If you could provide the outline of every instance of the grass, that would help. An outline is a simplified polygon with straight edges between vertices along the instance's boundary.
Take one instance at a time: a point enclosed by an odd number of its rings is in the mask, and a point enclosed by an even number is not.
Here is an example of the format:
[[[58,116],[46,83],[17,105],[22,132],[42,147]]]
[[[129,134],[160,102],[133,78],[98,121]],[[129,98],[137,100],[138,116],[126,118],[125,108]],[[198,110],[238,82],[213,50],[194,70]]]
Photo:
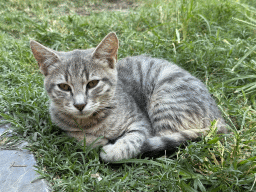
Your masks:
[[[37,168],[42,178],[48,180],[54,191],[198,191],[256,191],[256,175],[255,162],[256,157],[255,136],[256,127],[255,80],[255,55],[256,29],[255,24],[256,2],[247,0],[151,0],[131,1],[124,6],[129,9],[113,10],[114,4],[121,3],[104,0],[77,1],[63,0],[58,1],[52,0],[32,1],[6,0],[0,2],[0,111],[6,121],[11,123],[15,133],[10,142],[0,147],[5,148],[12,147],[14,141],[27,140],[31,144],[27,147],[35,154],[37,161]],[[195,75],[205,83],[215,98],[230,128],[231,134],[219,137],[212,131],[199,142],[191,142],[187,147],[179,149],[173,155],[160,157],[155,159],[143,158],[128,160],[118,164],[106,164],[99,160],[99,149],[92,149],[88,147],[83,147],[73,139],[68,137],[57,127],[51,123],[48,111],[48,99],[43,87],[43,77],[39,72],[38,67],[29,47],[29,40],[33,39],[56,50],[65,51],[95,47],[106,34],[111,31],[115,31],[120,39],[119,59],[130,55],[147,54],[173,61]]]

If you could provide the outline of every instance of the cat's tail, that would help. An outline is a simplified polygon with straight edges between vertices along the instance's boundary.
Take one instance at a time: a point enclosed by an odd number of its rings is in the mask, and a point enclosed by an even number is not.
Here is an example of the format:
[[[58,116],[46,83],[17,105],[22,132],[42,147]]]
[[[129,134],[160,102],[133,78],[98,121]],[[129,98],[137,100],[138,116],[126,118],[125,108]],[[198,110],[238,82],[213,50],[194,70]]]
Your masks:
[[[186,141],[191,140],[192,140],[190,136],[189,138],[189,135],[182,133],[178,132],[170,135],[160,136],[156,136],[148,138],[147,139],[144,143],[141,149],[141,153],[145,154],[146,153],[152,153],[160,151],[172,151],[186,142]]]
[[[144,153],[148,154],[160,151],[173,151],[177,149],[177,147],[182,146],[180,145],[186,144],[187,141],[194,141],[199,139],[202,135],[206,135],[209,131],[209,128],[205,129],[191,130],[186,130],[181,132],[177,132],[170,134],[161,134],[160,136],[156,136],[148,138],[147,139],[144,143],[141,149],[141,153],[146,154]],[[218,133],[226,133],[226,129],[221,129],[219,128],[217,132]]]

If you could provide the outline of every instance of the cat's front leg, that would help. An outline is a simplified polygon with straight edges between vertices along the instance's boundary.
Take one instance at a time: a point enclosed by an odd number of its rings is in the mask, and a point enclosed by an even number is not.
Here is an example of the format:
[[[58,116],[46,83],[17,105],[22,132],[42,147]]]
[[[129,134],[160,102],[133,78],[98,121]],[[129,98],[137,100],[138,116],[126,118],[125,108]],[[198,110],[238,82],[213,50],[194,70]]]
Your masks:
[[[101,157],[103,161],[108,162],[120,161],[120,160],[132,158],[137,156],[141,152],[141,148],[147,137],[147,133],[146,128],[139,127],[142,129],[129,129],[121,138],[117,139],[115,143],[113,144],[110,143],[104,146],[103,147],[99,157]]]
[[[69,132],[71,131],[67,131],[67,134],[70,136],[75,138],[79,141],[83,141],[85,138],[86,144],[86,146],[90,145],[92,143],[96,140],[97,140],[93,145],[92,147],[102,146],[106,145],[109,141],[108,139],[104,138],[102,138],[98,139],[98,137],[90,134],[85,134],[81,131],[82,132],[75,131]],[[82,143],[83,145],[83,142]]]

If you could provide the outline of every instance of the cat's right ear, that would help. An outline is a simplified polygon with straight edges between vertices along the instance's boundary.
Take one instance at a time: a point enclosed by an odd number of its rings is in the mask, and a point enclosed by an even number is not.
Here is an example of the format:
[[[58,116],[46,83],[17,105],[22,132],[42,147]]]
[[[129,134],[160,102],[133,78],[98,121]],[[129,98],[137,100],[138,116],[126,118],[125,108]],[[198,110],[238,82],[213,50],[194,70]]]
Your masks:
[[[117,61],[118,43],[118,39],[115,33],[113,32],[111,32],[104,38],[96,48],[93,53],[93,58],[107,61],[109,67],[113,69]]]
[[[45,75],[46,77],[49,73],[49,66],[54,65],[52,64],[56,63],[60,61],[60,59],[56,53],[54,53],[54,51],[46,47],[35,41],[31,40],[30,42],[30,46],[33,54],[38,63],[41,73]]]

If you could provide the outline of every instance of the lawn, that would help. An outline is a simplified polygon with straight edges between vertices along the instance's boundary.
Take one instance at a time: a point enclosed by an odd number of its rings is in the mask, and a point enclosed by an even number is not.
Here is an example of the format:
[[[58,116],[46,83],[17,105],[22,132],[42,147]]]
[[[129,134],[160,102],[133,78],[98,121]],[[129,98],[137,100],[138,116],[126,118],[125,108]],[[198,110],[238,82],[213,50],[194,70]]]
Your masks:
[[[87,1],[77,0],[73,1],[69,0],[2,0],[0,4],[0,114],[6,121],[11,123],[14,130],[13,136],[2,148],[13,148],[21,140],[26,140],[30,143],[28,147],[34,154],[37,160],[37,169],[41,176],[51,184],[54,191],[122,191],[126,192],[139,191],[230,191],[256,191],[256,149],[255,145],[256,117],[255,103],[256,85],[256,1],[246,0],[133,0],[124,1],[92,0]],[[127,56],[145,54],[175,62],[183,68],[187,70],[200,79],[205,83],[218,104],[229,127],[230,133],[223,136],[218,136],[212,131],[198,142],[191,142],[185,147],[179,149],[173,154],[156,158],[140,158],[128,160],[117,164],[109,164],[102,162],[99,158],[99,149],[92,149],[88,146],[82,147],[80,143],[69,137],[51,122],[48,110],[48,98],[43,86],[43,77],[29,47],[29,40],[33,39],[53,49],[60,51],[69,51],[75,49],[84,49],[95,47],[105,35],[112,31],[116,32],[120,42],[119,59]],[[5,138],[1,136],[0,141]]]

